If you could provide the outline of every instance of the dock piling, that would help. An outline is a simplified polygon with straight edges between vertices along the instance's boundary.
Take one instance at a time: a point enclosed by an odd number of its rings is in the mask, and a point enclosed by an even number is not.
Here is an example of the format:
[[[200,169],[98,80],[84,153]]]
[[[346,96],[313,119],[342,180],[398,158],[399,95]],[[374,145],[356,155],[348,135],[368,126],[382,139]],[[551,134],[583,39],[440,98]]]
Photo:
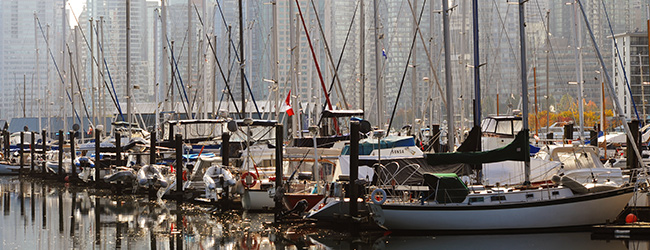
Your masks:
[[[43,178],[45,178],[45,174],[47,173],[46,168],[46,158],[47,160],[46,153],[47,145],[46,134],[46,130],[43,129],[42,132],[42,148],[41,153],[43,160],[41,167],[41,173],[43,174]]]
[[[95,174],[94,179],[96,188],[99,187],[100,181],[101,181],[100,176],[100,172],[102,168],[101,159],[101,129],[96,127],[94,131],[95,135],[95,155],[94,159],[95,165]]]
[[[58,176],[61,177],[62,177],[63,173],[63,167],[64,147],[64,139],[63,130],[59,130],[58,133],[59,144],[58,155]]]
[[[30,172],[33,174],[35,170],[35,165],[34,167],[35,160],[34,162],[35,156],[35,134],[32,132],[30,132],[31,137],[30,146]]]
[[[229,146],[230,135],[228,132],[224,132],[222,135],[221,155],[222,159],[222,165],[226,166],[226,168],[229,164],[229,160],[230,144]]]
[[[283,187],[283,168],[282,164],[283,156],[283,125],[279,123],[276,126],[276,132],[275,165],[275,195],[274,199],[275,205],[275,222],[277,223],[280,217],[283,205],[283,202],[281,198],[283,195],[284,190]]]
[[[76,155],[75,144],[75,131],[71,130],[70,131],[70,147],[71,165],[71,170],[72,176],[75,176],[76,174],[76,167],[74,162],[75,160]]]
[[[24,174],[24,168],[23,170],[24,164],[24,133],[22,130],[20,133],[20,150],[19,148],[20,156],[20,171],[19,171],[21,175]]]
[[[350,199],[349,206],[350,216],[357,217],[359,213],[357,203],[358,193],[358,188],[356,184],[356,180],[358,179],[359,139],[359,130],[360,124],[356,121],[350,121],[350,167],[349,186],[350,188],[349,193]]]
[[[183,143],[181,134],[176,134],[175,137],[174,144],[175,142],[176,156],[176,164],[175,168],[176,172],[176,191],[178,195],[178,200],[179,202],[183,199],[181,199],[183,191],[183,181],[182,177],[183,167],[183,152],[182,147]]]

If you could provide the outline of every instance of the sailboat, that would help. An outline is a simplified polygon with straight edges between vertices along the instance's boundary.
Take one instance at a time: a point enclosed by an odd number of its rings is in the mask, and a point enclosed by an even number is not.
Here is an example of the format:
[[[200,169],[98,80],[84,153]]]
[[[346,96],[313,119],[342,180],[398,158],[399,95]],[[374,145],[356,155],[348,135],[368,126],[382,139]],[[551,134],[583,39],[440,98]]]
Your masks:
[[[522,162],[524,166],[525,178],[523,185],[515,186],[486,185],[468,186],[456,173],[424,173],[419,183],[393,175],[378,176],[377,185],[370,197],[371,204],[381,209],[372,209],[374,221],[390,230],[464,231],[509,230],[563,228],[586,226],[614,220],[634,194],[635,188],[630,185],[590,188],[569,177],[552,178],[553,182],[537,186],[530,185],[530,176],[529,133],[527,119],[523,119],[523,128],[508,146],[488,151],[482,151],[427,154],[427,163],[441,165],[462,163],[478,166],[487,163],[514,161]],[[522,69],[522,97],[527,99],[527,88],[525,66],[525,44],[522,25],[520,33]],[[527,101],[523,100],[523,117],[527,117]],[[523,4],[520,3],[520,25],[523,24]],[[319,211],[312,211],[309,217],[318,217]],[[477,1],[473,1],[475,11]],[[442,7],[446,9],[445,0]]]

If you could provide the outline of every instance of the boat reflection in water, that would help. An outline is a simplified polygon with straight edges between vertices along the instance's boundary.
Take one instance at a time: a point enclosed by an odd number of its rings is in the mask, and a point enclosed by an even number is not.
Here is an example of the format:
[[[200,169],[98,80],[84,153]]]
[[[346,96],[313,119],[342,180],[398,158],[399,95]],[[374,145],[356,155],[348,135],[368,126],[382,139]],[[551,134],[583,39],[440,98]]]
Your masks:
[[[403,236],[392,234],[384,237],[385,231],[361,232],[361,236],[353,236],[354,231],[327,229],[309,223],[283,224],[278,228],[272,227],[273,213],[251,213],[236,211],[221,211],[212,207],[185,204],[179,207],[172,201],[152,201],[144,197],[132,195],[113,196],[107,191],[79,188],[51,182],[29,181],[15,177],[0,177],[0,249],[156,249],[373,249],[574,249],[650,249],[649,241],[608,240],[592,240],[589,233],[526,234],[504,235],[434,236]]]

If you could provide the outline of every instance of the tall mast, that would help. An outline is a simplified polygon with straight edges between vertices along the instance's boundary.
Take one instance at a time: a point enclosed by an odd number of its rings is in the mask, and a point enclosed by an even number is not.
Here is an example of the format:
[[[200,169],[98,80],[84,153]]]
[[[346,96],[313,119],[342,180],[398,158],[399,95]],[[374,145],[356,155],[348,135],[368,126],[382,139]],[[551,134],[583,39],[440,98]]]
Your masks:
[[[37,34],[37,29],[36,31],[37,25],[36,12],[34,12],[34,17],[35,33],[34,31],[35,37],[34,35],[35,41],[34,39],[35,45],[34,43],[35,48],[36,66],[36,87],[37,85],[40,89],[40,77],[41,79],[40,71],[39,56],[39,52]],[[39,129],[43,129],[41,119],[41,107],[40,102],[42,102],[42,98],[39,98],[39,102],[37,107],[38,111],[38,117]],[[34,89],[31,90],[34,91]]]
[[[107,128],[106,120],[106,116],[105,112],[106,108],[106,104],[104,98],[104,87],[103,89],[105,82],[105,57],[104,50],[105,49],[101,49],[101,71],[102,80],[101,78],[102,86],[99,97],[100,101],[100,107],[101,113],[100,111],[101,122],[104,126],[104,128]],[[105,46],[104,39],[104,17],[100,15],[101,38],[101,42],[102,48],[105,48],[102,46]],[[107,132],[105,131],[108,129],[104,129],[103,131],[102,129],[102,136],[105,136]]]
[[[360,31],[359,40],[360,48],[359,52],[360,74],[359,79],[360,77],[359,107],[359,109],[364,110],[365,108],[365,19],[364,0],[360,0]]]
[[[381,100],[383,96],[383,88],[380,77],[381,75],[381,67],[380,69],[381,64],[380,62],[382,54],[382,51],[379,46],[379,36],[378,13],[378,0],[373,0],[374,10],[374,26],[375,34],[374,38],[375,50],[376,85],[377,101],[377,125],[380,129],[383,128],[383,109]]]
[[[154,115],[155,123],[153,131],[158,131],[159,125],[159,71],[159,67],[160,59],[159,61],[160,47],[160,41],[159,37],[160,33],[158,29],[158,19],[157,17],[159,13],[159,9],[157,7],[154,11],[154,31],[153,29],[154,35],[153,34],[154,43],[153,41],[154,46],[153,50],[154,54],[154,99],[155,103],[154,108]]]
[[[92,61],[92,59],[95,59],[94,54],[94,27],[93,18],[89,18],[90,38],[90,50],[91,64],[90,62],[91,74],[90,81],[91,85],[91,89],[92,95],[91,93],[92,111],[92,116],[91,120],[94,127],[97,123],[96,116],[95,96],[97,92],[96,89],[96,81],[94,73],[95,68],[95,64]]]
[[[546,102],[547,111],[546,128],[546,134],[550,133],[549,126],[550,128],[550,103],[549,105],[550,93],[549,89],[550,83],[549,76],[550,66],[549,68],[550,40],[549,36],[550,34],[550,28],[549,22],[550,10],[547,10],[546,15],[546,52],[545,50],[546,56],[546,98],[545,96]]]
[[[524,4],[527,0],[519,0],[519,10],[520,40],[521,73],[522,105],[522,109],[523,117],[522,121],[523,125],[522,129],[528,133],[529,126],[528,121],[528,112],[529,114],[527,96],[528,96],[527,81],[526,57],[525,30],[524,19],[525,21]],[[525,183],[530,183],[530,160],[529,156],[526,156],[524,173],[525,171]]]
[[[170,84],[168,78],[169,77],[168,72],[168,66],[167,62],[168,58],[167,25],[167,15],[166,0],[161,0],[161,33],[162,53],[161,72],[163,87],[163,92],[167,97],[167,92],[170,88]],[[165,97],[164,100],[163,111],[171,111],[170,103],[169,98]]]
[[[412,50],[416,52],[412,54],[410,63],[412,67],[411,72],[411,106],[413,110],[411,119],[407,122],[414,122],[415,120],[416,114],[419,114],[418,110],[419,110],[417,103],[417,57],[417,42],[414,42]],[[412,31],[412,35],[415,39],[417,32],[418,26],[418,22],[416,18],[413,18]],[[417,10],[417,0],[413,0],[412,8]]]
[[[240,77],[241,87],[240,85],[241,93],[241,101],[242,105],[241,116],[242,120],[246,115],[246,106],[245,93],[244,72],[245,74],[244,65],[245,61],[244,52],[243,29],[244,29],[243,24],[243,5],[242,0],[239,0],[239,40],[240,72]]]
[[[80,49],[79,46],[79,35],[80,27],[78,23],[74,30],[74,36],[75,56],[75,60],[76,68],[75,72],[71,72],[72,76],[76,82],[79,99],[81,101],[82,92],[81,85],[79,81],[79,77],[81,77]],[[84,125],[83,112],[81,112],[80,119],[80,127],[82,132],[80,132],[81,138],[82,142],[85,136],[83,132]],[[74,86],[73,84],[72,98],[75,99],[74,90]],[[84,105],[80,103],[80,108]],[[73,105],[73,109],[75,108]],[[74,115],[74,109],[73,112]]]
[[[130,39],[131,35],[130,18],[130,12],[131,6],[130,4],[131,0],[126,0],[126,84],[127,106],[127,121],[129,128],[131,128],[132,116],[132,106],[131,81],[130,76],[131,71],[130,50]],[[131,134],[129,129],[129,139]]]
[[[66,32],[69,27],[67,25],[66,1],[67,0],[62,0],[62,18],[61,31],[62,35],[61,48],[61,64],[64,69],[64,77],[66,76],[65,71],[65,67],[66,59],[65,61],[66,41]],[[65,109],[66,105],[61,105],[61,115],[63,122],[64,131],[68,129],[67,123],[67,119],[65,113]],[[60,97],[62,102],[64,103],[66,91],[65,82],[60,89]],[[67,75],[69,79],[70,78],[68,73]]]
[[[447,128],[448,149],[450,153],[454,151],[455,140],[454,115],[455,115],[453,102],[454,98],[453,91],[453,87],[451,67],[450,47],[449,12],[448,4],[448,0],[442,0],[443,25],[444,39],[445,70],[446,88],[446,97],[448,101],[447,110],[447,123],[448,129]]]
[[[188,28],[187,59],[186,70],[187,78],[186,76],[188,89],[190,90],[190,98],[192,97],[192,93],[194,89],[192,81],[192,53],[194,44],[194,28],[192,25],[192,0],[187,0],[187,25],[188,23],[187,30]],[[194,105],[188,106],[189,110],[188,119],[193,118],[194,111],[192,110]],[[188,99],[188,105],[191,103]],[[181,92],[178,93],[181,94]]]
[[[272,49],[271,53],[272,59],[272,85],[273,85],[271,89],[275,89],[275,102],[274,102],[276,106],[275,111],[275,119],[279,120],[279,113],[280,111],[278,107],[280,106],[279,102],[280,98],[279,76],[278,61],[278,48],[277,25],[277,0],[273,0],[271,4],[272,4],[272,25],[271,23]],[[289,134],[289,137],[292,137],[292,134]]]
[[[480,93],[481,95],[480,86],[480,76],[479,43],[479,26],[478,17],[479,13],[478,4],[478,0],[472,0],[473,16],[473,37],[474,45],[473,49],[474,57],[474,106],[473,111],[474,122],[474,126],[480,126],[481,118],[481,102]],[[479,146],[480,150],[480,140],[478,140]]]
[[[579,129],[580,133],[579,138],[581,143],[584,142],[584,110],[583,99],[584,95],[583,82],[583,71],[581,47],[582,42],[581,31],[582,30],[579,18],[578,17],[578,7],[574,2],[574,26],[576,34],[574,37],[575,47],[575,57],[577,62],[576,69],[577,85],[578,83],[579,89],[578,103],[579,109],[579,120],[580,124]]]
[[[53,111],[49,107],[49,102],[50,104],[49,98],[51,93],[52,93],[49,88],[44,88],[45,100],[45,110],[48,115],[47,124],[47,131],[51,131],[50,124],[50,116]],[[46,26],[46,33],[47,31],[46,40],[47,51],[50,52],[49,42],[50,38],[50,26],[48,23]],[[50,68],[50,60],[46,60],[47,75],[46,79],[48,84],[50,83],[50,77],[51,73]]]

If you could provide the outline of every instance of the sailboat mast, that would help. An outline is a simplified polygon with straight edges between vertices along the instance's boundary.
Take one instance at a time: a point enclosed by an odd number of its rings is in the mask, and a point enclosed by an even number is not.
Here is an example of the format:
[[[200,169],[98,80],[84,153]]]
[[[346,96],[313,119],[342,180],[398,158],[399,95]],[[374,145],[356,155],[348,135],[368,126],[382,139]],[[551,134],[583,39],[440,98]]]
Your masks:
[[[274,102],[276,106],[275,111],[275,119],[279,120],[279,114],[280,110],[279,109],[280,105],[279,101],[280,99],[279,95],[280,95],[279,77],[278,60],[278,48],[277,25],[277,1],[275,0],[271,2],[272,6],[272,22],[271,26],[272,44],[272,49],[271,53],[272,59],[272,71],[273,69],[272,76],[272,85],[275,85],[271,88],[275,90],[275,100]],[[289,137],[292,137],[292,134],[289,134]]]
[[[479,13],[478,6],[478,0],[472,0],[473,16],[473,38],[474,44],[473,48],[474,58],[474,108],[473,116],[474,118],[474,126],[480,126],[481,118],[481,102],[480,93],[481,95],[480,86],[480,75],[479,44],[479,28],[478,17]],[[480,140],[478,142],[480,145]]]
[[[130,71],[131,73],[130,45],[130,38],[131,34],[130,19],[130,6],[131,0],[126,0],[126,84],[127,106],[127,119],[128,127],[131,128],[132,116],[132,103]],[[131,134],[129,129],[129,139]],[[115,138],[118,139],[120,138]]]
[[[550,39],[549,37],[550,33],[549,26],[550,28],[549,22],[550,10],[547,10],[546,15],[546,52],[545,50],[546,56],[546,104],[547,110],[546,129],[546,133],[549,134],[550,132],[550,107],[549,102],[550,96],[549,85],[550,87],[549,72],[550,71],[549,62],[550,47],[549,45]]]
[[[40,71],[39,56],[39,52],[37,34],[37,25],[36,12],[34,12],[34,16],[35,34],[34,39],[35,45],[36,69],[36,87],[37,85],[40,89],[40,77],[41,79]],[[40,103],[42,102],[42,98],[39,98],[38,107],[37,105],[38,112],[38,116],[39,130],[43,129],[41,121],[41,107]],[[31,90],[34,91],[34,89]]]
[[[523,125],[522,130],[527,132],[529,131],[528,116],[529,111],[528,108],[528,102],[527,100],[528,92],[526,61],[526,51],[525,30],[524,19],[525,21],[524,4],[527,0],[520,0],[519,5],[520,44],[521,69],[522,109],[522,121]],[[525,166],[524,170],[525,174],[525,183],[530,183],[530,158],[528,154],[525,157]],[[527,147],[524,151],[527,153],[528,151]],[[528,134],[526,134],[526,138],[528,138]]]
[[[579,137],[581,144],[584,140],[584,110],[583,99],[584,95],[583,82],[583,68],[581,48],[582,42],[581,30],[582,30],[579,18],[578,17],[578,6],[574,3],[574,25],[575,31],[576,36],[574,36],[575,48],[575,57],[577,62],[576,69],[577,85],[578,83],[579,89],[578,103],[579,109],[579,119],[580,125],[579,129],[580,133]]]
[[[242,0],[239,0],[239,40],[240,72],[240,80],[241,86],[240,84],[241,94],[241,106],[242,104],[241,116],[242,120],[246,115],[246,107],[245,95],[244,72],[245,74],[244,67],[245,59],[244,54],[244,50],[243,31],[244,27],[243,26],[243,5]]]
[[[374,26],[375,34],[374,39],[375,49],[375,53],[376,85],[376,89],[377,97],[376,95],[377,105],[377,125],[380,129],[383,128],[383,118],[382,120],[383,114],[382,99],[383,95],[382,90],[381,79],[380,81],[381,70],[380,66],[381,66],[380,60],[382,55],[382,51],[379,46],[379,35],[378,12],[378,0],[373,0],[374,10]]]
[[[453,102],[454,98],[453,93],[453,88],[451,67],[450,46],[450,40],[449,13],[448,0],[442,0],[443,23],[444,43],[445,67],[446,91],[446,97],[449,102],[447,106],[447,124],[448,128],[447,132],[448,150],[449,152],[453,152],[455,143],[454,114],[455,116]]]
[[[187,82],[187,87],[190,92],[190,98],[192,97],[192,93],[194,88],[192,81],[192,53],[194,44],[194,28],[192,25],[192,0],[187,0],[187,23],[188,35],[187,42],[188,40],[187,47],[187,59],[186,70],[187,78],[186,76]],[[189,119],[193,118],[194,116],[193,104],[190,104],[190,100],[187,100],[188,104],[189,111],[188,118]],[[178,93],[181,94],[181,92]],[[180,71],[179,74],[180,76]],[[182,102],[182,97],[181,100]]]
[[[360,80],[359,103],[358,109],[365,110],[365,17],[364,4],[364,0],[360,0],[360,17],[359,15],[360,21],[360,32],[359,37],[360,35],[359,44],[360,42],[359,59],[360,74],[359,78]]]

